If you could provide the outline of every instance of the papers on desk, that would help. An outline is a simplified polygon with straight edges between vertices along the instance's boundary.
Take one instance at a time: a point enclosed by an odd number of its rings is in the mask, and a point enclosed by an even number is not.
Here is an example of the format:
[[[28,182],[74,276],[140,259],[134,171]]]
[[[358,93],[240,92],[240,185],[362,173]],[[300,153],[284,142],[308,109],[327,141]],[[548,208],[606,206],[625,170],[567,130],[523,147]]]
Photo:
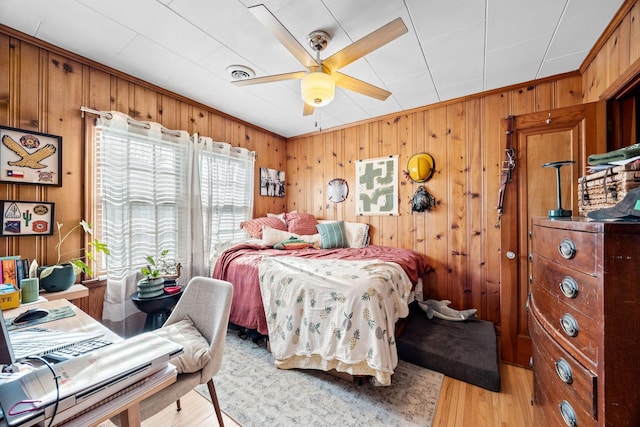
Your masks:
[[[55,422],[59,423],[99,403],[116,393],[143,380],[167,366],[170,359],[183,352],[182,346],[151,333],[144,333],[54,365],[59,384],[59,404]],[[44,366],[15,380],[0,384],[0,406],[5,412],[5,421],[10,426],[30,425],[52,417],[57,394],[55,381],[49,369]],[[6,413],[8,409],[32,400],[35,410],[13,416]]]

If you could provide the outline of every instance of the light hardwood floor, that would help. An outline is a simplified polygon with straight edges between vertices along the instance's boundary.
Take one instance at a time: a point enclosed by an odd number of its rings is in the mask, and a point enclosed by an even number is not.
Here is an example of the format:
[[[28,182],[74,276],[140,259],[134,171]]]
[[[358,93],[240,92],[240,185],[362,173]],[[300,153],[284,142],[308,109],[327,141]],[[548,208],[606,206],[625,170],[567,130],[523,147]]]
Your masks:
[[[501,393],[496,393],[448,377],[444,379],[433,427],[505,427],[509,426],[532,427],[532,412],[531,399],[533,387],[532,370],[501,363]],[[174,404],[142,423],[146,427],[201,427],[219,426],[210,402],[193,390],[181,400],[183,410],[177,413]],[[237,427],[241,425],[225,415],[225,427]],[[220,404],[224,408],[224,401]]]

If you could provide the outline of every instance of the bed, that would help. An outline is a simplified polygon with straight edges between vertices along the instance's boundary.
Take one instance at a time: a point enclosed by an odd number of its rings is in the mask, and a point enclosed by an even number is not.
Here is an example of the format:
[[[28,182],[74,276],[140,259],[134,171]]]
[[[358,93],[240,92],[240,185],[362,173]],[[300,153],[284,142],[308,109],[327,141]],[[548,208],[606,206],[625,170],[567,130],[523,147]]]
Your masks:
[[[236,244],[222,253],[216,263],[213,277],[231,282],[234,286],[230,320],[233,324],[268,335],[270,347],[277,367],[284,369],[300,368],[342,372],[357,376],[370,376],[382,385],[389,385],[398,360],[395,339],[395,326],[398,319],[408,316],[413,290],[430,267],[423,256],[410,250],[367,244],[368,238],[352,229],[349,242],[343,242],[342,247],[322,248],[322,235],[300,234],[263,226],[264,237]],[[278,249],[278,243],[288,241],[294,244]],[[345,226],[334,222],[324,222],[328,227]]]

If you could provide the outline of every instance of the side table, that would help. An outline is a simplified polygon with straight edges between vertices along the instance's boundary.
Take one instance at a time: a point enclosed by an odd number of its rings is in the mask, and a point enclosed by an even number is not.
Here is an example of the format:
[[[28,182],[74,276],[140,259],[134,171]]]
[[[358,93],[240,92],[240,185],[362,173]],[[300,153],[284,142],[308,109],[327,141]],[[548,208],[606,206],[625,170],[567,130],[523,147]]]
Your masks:
[[[161,327],[167,319],[180,298],[183,292],[181,288],[181,291],[171,294],[166,293],[157,297],[147,298],[139,298],[138,293],[131,294],[130,298],[136,307],[141,311],[147,314],[144,325],[144,331],[151,331]]]

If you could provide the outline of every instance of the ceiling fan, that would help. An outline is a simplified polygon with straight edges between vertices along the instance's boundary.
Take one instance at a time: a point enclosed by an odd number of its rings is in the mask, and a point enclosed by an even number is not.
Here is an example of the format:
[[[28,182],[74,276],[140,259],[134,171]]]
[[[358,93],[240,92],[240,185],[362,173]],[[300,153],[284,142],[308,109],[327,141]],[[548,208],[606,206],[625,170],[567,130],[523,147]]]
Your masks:
[[[391,95],[389,91],[341,73],[337,70],[355,61],[406,33],[408,30],[401,18],[396,19],[342,49],[324,60],[320,60],[320,53],[327,45],[330,39],[329,34],[322,30],[313,31],[308,35],[307,40],[311,48],[317,54],[315,59],[263,4],[247,8],[279,40],[308,71],[302,71],[252,78],[237,80],[231,82],[237,86],[241,86],[295,79],[302,79],[301,86],[301,93],[304,103],[303,116],[313,114],[314,108],[326,105],[333,100],[336,85],[340,87],[381,100],[385,100]]]

